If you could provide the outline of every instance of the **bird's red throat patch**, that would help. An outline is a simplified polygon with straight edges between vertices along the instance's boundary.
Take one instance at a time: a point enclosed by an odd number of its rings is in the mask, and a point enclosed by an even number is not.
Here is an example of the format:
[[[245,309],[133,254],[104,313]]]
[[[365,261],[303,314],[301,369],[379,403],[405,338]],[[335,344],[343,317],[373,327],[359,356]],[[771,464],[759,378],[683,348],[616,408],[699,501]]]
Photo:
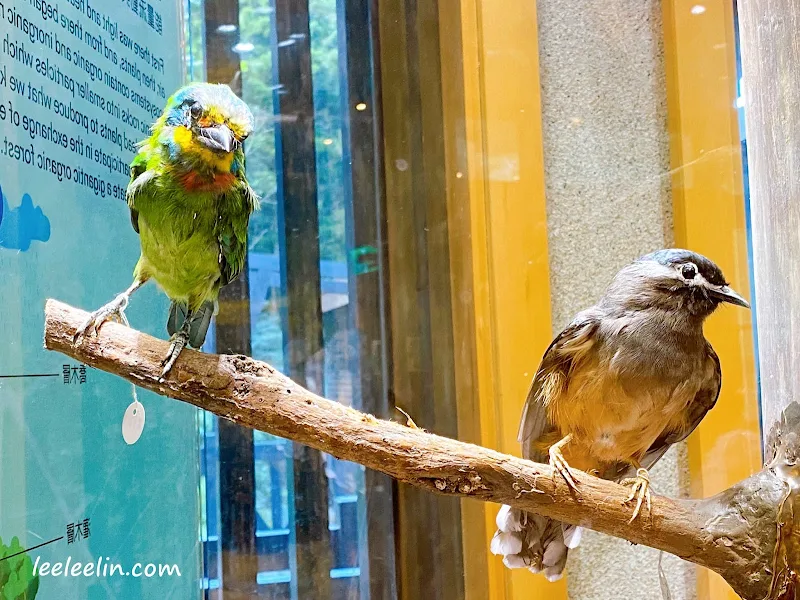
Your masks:
[[[203,176],[195,171],[189,171],[180,178],[181,185],[188,191],[193,192],[222,192],[228,189],[235,183],[236,179],[235,175],[231,173],[218,173],[211,179]]]

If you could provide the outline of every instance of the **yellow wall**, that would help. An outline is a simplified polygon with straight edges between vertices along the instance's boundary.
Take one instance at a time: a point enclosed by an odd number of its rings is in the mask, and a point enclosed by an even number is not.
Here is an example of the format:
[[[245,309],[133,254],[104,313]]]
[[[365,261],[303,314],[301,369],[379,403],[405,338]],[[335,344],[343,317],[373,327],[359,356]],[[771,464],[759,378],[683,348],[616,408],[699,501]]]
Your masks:
[[[463,82],[463,96],[451,95],[450,100],[463,105],[465,154],[453,146],[448,176],[452,198],[450,213],[453,249],[454,276],[463,278],[454,287],[454,308],[470,305],[470,320],[455,330],[460,340],[471,341],[472,355],[462,359],[473,364],[472,386],[478,391],[476,402],[468,408],[477,412],[474,441],[518,456],[517,428],[530,381],[552,337],[542,141],[536,8],[533,2],[516,5],[512,19],[503,3],[462,0],[458,6],[462,49],[460,78]],[[567,597],[565,579],[555,585],[525,570],[506,570],[500,558],[468,546],[470,540],[486,549],[495,530],[496,505],[484,505],[475,509],[484,516],[482,531],[474,531],[474,524],[465,523],[465,531],[472,527],[473,535],[464,534],[468,598],[527,599],[541,598],[556,600]],[[474,562],[480,577],[470,586],[470,560]],[[465,415],[459,426],[470,427],[470,415]],[[459,291],[467,290],[470,296],[459,295]],[[453,2],[442,4],[453,10]]]
[[[516,431],[528,384],[552,335],[542,146],[536,3],[520,4],[512,19],[499,3],[476,0],[444,0],[440,3],[443,92],[445,115],[448,209],[453,283],[454,329],[459,377],[459,431],[464,439],[518,455]],[[749,281],[740,144],[735,99],[736,75],[732,0],[704,1],[705,13],[693,14],[694,1],[665,0],[663,5],[675,245],[704,253],[720,265],[736,290],[749,297]],[[689,440],[692,497],[710,496],[760,469],[761,459],[751,317],[747,310],[725,306],[707,324],[706,333],[721,358],[724,385],[717,405]],[[524,571],[510,571],[485,550],[495,529],[496,506],[465,503],[462,514],[467,598],[496,600],[567,597],[565,582],[553,585]],[[698,573],[698,597],[707,600],[736,598],[723,580],[701,568]],[[454,54],[452,40],[460,34],[460,41]]]
[[[718,263],[734,288],[745,296],[750,297],[741,153],[736,107],[736,78],[733,0],[713,0],[702,2],[706,11],[696,15],[691,9],[698,3],[691,0],[665,0],[664,15],[671,167],[676,244],[702,253]],[[761,457],[751,312],[733,307],[723,307],[706,324],[706,334],[720,357],[723,375],[722,391],[717,404],[689,439],[691,495],[698,498],[713,495],[761,468]],[[719,577],[702,568],[698,570],[698,597],[704,600],[733,599],[738,598]]]

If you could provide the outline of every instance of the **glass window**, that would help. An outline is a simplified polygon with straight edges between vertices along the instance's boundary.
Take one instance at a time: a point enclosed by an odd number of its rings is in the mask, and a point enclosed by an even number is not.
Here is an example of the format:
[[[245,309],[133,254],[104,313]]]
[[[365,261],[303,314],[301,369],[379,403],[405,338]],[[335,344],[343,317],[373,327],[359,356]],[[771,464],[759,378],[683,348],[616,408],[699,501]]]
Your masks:
[[[351,152],[346,121],[348,75],[340,51],[344,45],[336,1],[313,2],[301,13],[283,9],[265,1],[248,1],[222,8],[193,5],[189,11],[189,31],[206,30],[206,47],[189,49],[197,55],[213,55],[219,69],[226,69],[253,111],[258,127],[246,145],[248,179],[261,197],[261,207],[250,222],[248,286],[239,290],[235,300],[249,303],[249,332],[235,318],[233,330],[225,329],[235,347],[215,338],[216,349],[246,352],[285,371],[318,392],[352,406],[362,407],[360,340],[354,324],[358,312],[356,275],[364,274],[377,281],[376,242],[356,249],[353,242],[351,170],[344,157]],[[235,550],[252,554],[251,571],[225,577],[225,551],[224,512],[237,504],[254,502],[252,498],[242,498],[241,488],[220,481],[219,494],[206,488],[208,522],[223,505],[223,536],[209,534],[206,551],[208,588],[212,590],[257,583],[253,591],[266,597],[306,597],[311,593],[351,598],[368,597],[367,538],[366,494],[364,467],[336,460],[266,434],[218,430],[207,418],[205,466],[208,482],[227,452],[234,461],[252,452],[252,464],[239,464],[239,474],[251,479],[255,506],[233,516],[232,528],[244,526],[256,536]],[[372,370],[382,370],[380,354],[366,357]],[[230,318],[222,301],[218,320]],[[362,203],[376,204],[375,196],[360,198]],[[391,488],[384,491],[391,503]],[[391,525],[388,513],[381,517]]]
[[[661,248],[686,248],[714,260],[734,288],[755,305],[747,108],[737,2],[533,2],[365,0],[0,0],[0,438],[0,598],[104,598],[413,600],[661,598],[663,580],[677,598],[734,598],[721,578],[672,556],[588,531],[569,555],[564,577],[553,583],[524,569],[509,571],[491,549],[497,505],[431,494],[355,464],[136,388],[111,375],[42,349],[43,309],[47,297],[93,311],[130,286],[143,244],[168,244],[124,204],[138,143],[164,131],[156,121],[173,93],[189,82],[225,83],[253,112],[253,132],[243,142],[247,181],[261,201],[249,220],[239,275],[222,287],[202,352],[247,355],[267,363],[319,395],[384,419],[414,424],[434,433],[520,456],[519,423],[531,384],[551,343],[580,311],[598,302],[617,272],[636,258]],[[705,320],[704,333],[719,357],[724,378],[718,402],[696,429],[651,465],[654,490],[673,497],[710,497],[761,468],[762,455],[755,313],[727,306]],[[169,231],[170,209],[195,197],[213,198],[212,222],[226,195],[214,186],[241,174],[231,152],[212,166],[182,154],[210,124],[196,119],[179,123],[190,142],[158,137],[159,155],[132,171],[183,168],[178,192],[155,196],[154,212]],[[163,339],[178,330],[170,300],[189,302],[157,279],[124,302],[131,327]],[[226,262],[225,241],[220,237],[164,263],[178,271],[204,251]],[[179,569],[180,575],[130,576],[136,563]],[[79,562],[103,573],[60,577],[55,573]],[[196,174],[210,187],[193,189]],[[140,438],[135,426],[147,414]]]
[[[86,598],[197,597],[202,565],[198,550],[200,465],[195,409],[134,388],[122,380],[42,348],[43,302],[51,296],[85,309],[95,309],[129,286],[140,249],[124,198],[135,143],[145,137],[169,95],[184,79],[181,42],[182,10],[176,2],[102,3],[86,1],[0,2],[0,267],[0,462],[0,595],[5,598]],[[127,313],[133,327],[161,336],[168,307],[165,296],[152,287],[137,293]],[[146,429],[136,444],[128,446],[122,436],[123,417],[137,399],[146,414]],[[146,576],[153,568],[164,576]]]

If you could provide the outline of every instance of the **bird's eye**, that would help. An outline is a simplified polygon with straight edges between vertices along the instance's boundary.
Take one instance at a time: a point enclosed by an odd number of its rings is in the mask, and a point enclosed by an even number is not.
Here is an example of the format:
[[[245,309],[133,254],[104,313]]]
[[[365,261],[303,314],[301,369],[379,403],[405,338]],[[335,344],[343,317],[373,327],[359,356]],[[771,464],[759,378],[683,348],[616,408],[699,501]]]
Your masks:
[[[202,115],[203,111],[201,104],[199,102],[195,102],[190,108],[190,114],[194,119],[198,119]]]
[[[697,274],[697,267],[692,263],[686,263],[681,268],[681,274],[683,278],[688,280],[693,279]]]

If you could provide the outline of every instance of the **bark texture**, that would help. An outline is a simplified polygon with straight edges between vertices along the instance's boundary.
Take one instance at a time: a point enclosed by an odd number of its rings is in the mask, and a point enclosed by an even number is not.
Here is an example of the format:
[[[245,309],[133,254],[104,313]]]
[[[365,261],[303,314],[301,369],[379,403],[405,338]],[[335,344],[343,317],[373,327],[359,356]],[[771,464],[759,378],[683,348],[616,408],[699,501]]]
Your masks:
[[[581,493],[575,494],[550,467],[375,417],[325,399],[301,387],[265,363],[240,355],[211,355],[185,349],[166,381],[159,381],[161,358],[167,353],[168,343],[115,323],[105,323],[98,334],[73,344],[73,335],[87,313],[51,299],[45,309],[45,347],[124,378],[154,392],[195,405],[228,420],[301,443],[392,476],[398,480],[433,492],[506,504],[668,552],[720,573],[745,600],[783,597],[777,595],[794,576],[792,550],[797,544],[777,544],[779,537],[795,539],[778,526],[779,520],[793,522],[793,514],[787,516],[788,476],[778,474],[799,455],[796,445],[800,428],[800,410],[773,435],[774,458],[769,467],[719,495],[705,500],[676,500],[654,495],[651,511],[629,524],[632,506],[625,503],[629,489],[578,471],[574,472]],[[772,578],[779,569],[782,579]]]

